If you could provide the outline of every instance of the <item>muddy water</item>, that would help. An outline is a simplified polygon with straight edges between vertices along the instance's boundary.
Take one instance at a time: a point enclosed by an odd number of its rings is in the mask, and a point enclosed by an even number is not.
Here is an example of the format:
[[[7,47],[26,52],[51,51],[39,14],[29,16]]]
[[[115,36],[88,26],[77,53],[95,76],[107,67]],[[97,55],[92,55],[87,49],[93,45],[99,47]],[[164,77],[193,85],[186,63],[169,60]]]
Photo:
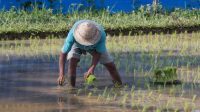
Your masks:
[[[12,55],[8,57],[0,54],[0,112],[48,112],[83,111],[100,112],[105,111],[109,112],[114,111],[141,111],[147,107],[150,111],[154,111],[159,108],[164,111],[169,110],[176,110],[185,111],[184,108],[188,106],[193,110],[200,110],[200,95],[199,68],[200,64],[199,62],[200,58],[196,57],[197,61],[193,61],[194,57],[167,56],[163,55],[157,60],[165,66],[173,65],[178,67],[178,75],[183,84],[179,85],[152,85],[149,81],[148,77],[151,73],[149,72],[152,66],[151,59],[154,61],[152,56],[148,53],[132,52],[129,54],[113,53],[117,67],[118,67],[124,83],[126,83],[127,87],[118,91],[112,91],[112,86],[111,79],[107,71],[101,66],[97,66],[96,73],[98,82],[97,84],[97,88],[85,88],[82,74],[87,70],[89,60],[82,60],[77,69],[77,89],[71,91],[67,86],[67,82],[64,87],[57,87],[56,81],[58,74],[58,64],[57,62],[58,56],[53,56],[47,59],[45,55],[33,57],[25,56],[16,57]],[[187,63],[190,62],[191,66],[187,68]],[[168,54],[169,50],[162,52]],[[180,59],[181,59],[179,63],[175,63]],[[175,49],[174,54],[178,53]],[[108,87],[107,91],[105,93],[106,87]],[[132,61],[126,59],[133,59]]]
[[[128,102],[125,107],[120,105],[120,98],[124,96],[120,94],[116,100],[108,102],[105,100],[97,100],[99,94],[103,94],[106,86],[111,87],[112,85],[111,80],[107,71],[102,69],[102,67],[97,68],[96,72],[98,81],[97,91],[95,93],[93,89],[85,89],[84,82],[82,74],[86,68],[77,68],[78,75],[77,80],[77,89],[71,91],[66,85],[62,87],[57,86],[56,80],[58,75],[58,70],[56,62],[44,63],[20,63],[7,64],[1,64],[0,71],[0,112],[54,112],[77,111],[89,111],[93,112],[95,111],[100,112],[104,111],[108,112],[115,111],[131,111],[133,110],[138,111],[143,109],[143,103],[145,104],[146,102],[151,103],[161,94],[161,103],[167,101],[171,94],[170,90],[173,86],[154,86],[150,85],[150,89],[144,84],[149,84],[141,73],[137,73],[128,75],[123,74],[123,70],[120,71],[123,80],[129,87],[121,94],[130,93],[132,87],[134,86],[135,94],[135,99],[142,97],[141,94],[145,96],[149,96],[149,91],[153,91],[153,95],[151,97],[146,97],[144,101],[139,100],[137,106],[132,108]],[[180,103],[186,101],[191,103],[192,96],[197,94],[197,100],[199,101],[200,94],[199,89],[200,85],[193,86],[189,83],[185,83],[185,86],[178,85],[174,87],[175,90],[173,98],[177,96],[177,100],[176,104],[181,108],[183,105]],[[151,104],[150,110],[155,110],[157,105],[154,101],[155,105]],[[90,98],[88,94],[92,92],[93,93]],[[179,97],[181,93],[184,97]],[[196,101],[197,105],[200,103]]]
[[[67,86],[61,87],[57,86],[56,80],[58,75],[57,63],[31,63],[27,64],[18,62],[20,63],[5,64],[1,64],[0,69],[0,112],[53,112],[76,111],[92,111],[90,112],[96,111],[108,111],[113,110],[118,111],[123,110],[117,105],[106,105],[102,103],[95,100],[89,99],[87,97],[87,91],[81,95],[77,96],[77,89],[72,92],[68,90]],[[79,75],[77,79],[77,88],[83,88],[83,76]],[[102,80],[105,82],[101,86],[102,88],[107,85],[111,84],[110,78],[99,78],[100,82]],[[78,70],[78,74],[81,74],[80,68]],[[102,109],[103,106],[103,110]]]

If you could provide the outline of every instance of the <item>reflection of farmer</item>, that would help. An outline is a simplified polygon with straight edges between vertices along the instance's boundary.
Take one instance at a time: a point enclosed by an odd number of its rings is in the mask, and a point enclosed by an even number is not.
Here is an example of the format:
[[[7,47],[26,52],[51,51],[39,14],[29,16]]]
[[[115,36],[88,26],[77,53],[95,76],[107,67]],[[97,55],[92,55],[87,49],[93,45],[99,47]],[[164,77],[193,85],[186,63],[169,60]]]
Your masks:
[[[89,20],[80,20],[74,24],[67,37],[65,41],[60,54],[59,63],[59,72],[58,83],[59,85],[63,85],[64,81],[64,70],[65,66],[66,56],[69,61],[68,72],[69,81],[72,87],[75,87],[76,75],[76,71],[77,63],[79,62],[81,54],[85,54],[87,52],[91,54],[93,58],[92,57],[92,61],[91,65],[86,73],[85,72],[84,78],[87,78],[89,75],[94,73],[94,70],[98,62],[102,63],[106,67],[110,74],[113,80],[114,84],[122,85],[120,84],[122,84],[119,73],[118,72],[115,65],[114,66],[113,60],[109,53],[107,51],[105,43],[106,43],[106,34],[102,26],[93,21]]]

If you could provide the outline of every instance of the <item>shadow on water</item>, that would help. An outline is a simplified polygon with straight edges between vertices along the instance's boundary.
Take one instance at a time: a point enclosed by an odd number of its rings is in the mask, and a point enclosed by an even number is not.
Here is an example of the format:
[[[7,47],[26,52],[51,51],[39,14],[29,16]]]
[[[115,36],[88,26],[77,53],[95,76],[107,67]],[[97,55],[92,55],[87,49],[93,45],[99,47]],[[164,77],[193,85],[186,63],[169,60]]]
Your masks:
[[[136,71],[141,71],[142,69],[144,73],[145,72],[151,71],[153,66],[157,65],[157,67],[173,66],[178,67],[188,67],[186,66],[193,67],[198,67],[200,64],[200,56],[195,56],[191,55],[185,56],[180,56],[179,51],[177,50],[162,50],[164,51],[155,52],[157,51],[151,52],[116,52],[112,53],[112,55],[115,59],[115,63],[118,67],[119,64],[118,70],[122,72],[122,74],[133,74],[135,70]],[[58,55],[41,55],[39,56],[34,57],[22,56],[19,57],[15,56],[9,56],[9,60],[4,56],[0,56],[2,58],[0,61],[0,72],[1,74],[13,72],[16,73],[16,72],[21,73],[27,73],[37,71],[37,70],[43,72],[40,70],[57,71],[58,71]],[[81,65],[80,69],[86,70],[88,66],[88,62],[90,62],[88,56],[86,56],[86,59],[82,58],[82,59],[79,65]],[[99,67],[99,71],[101,71],[103,67]],[[169,54],[167,53],[171,53],[171,56],[164,54]],[[154,63],[157,62],[156,64]]]
[[[72,95],[67,93],[64,91],[57,89],[57,86],[54,80],[55,77],[48,74],[48,72],[41,72],[41,74],[39,75],[45,75],[47,76],[42,76],[37,75],[35,76],[39,78],[35,78],[34,75],[38,72],[31,73],[27,74],[20,73],[14,74],[13,73],[7,74],[1,74],[0,81],[0,107],[1,107],[0,111],[9,112],[9,111],[13,111],[18,112],[17,110],[24,112],[25,112],[28,108],[30,112],[34,111],[40,112],[48,110],[52,111],[53,110],[58,111],[66,109],[69,111],[76,110],[81,110],[84,106],[84,102],[83,102],[77,98]],[[64,103],[62,107],[61,103],[64,101],[61,101],[62,98],[65,98]],[[6,106],[10,107],[12,108],[6,108]],[[29,108],[25,107],[28,106]],[[73,108],[69,107],[72,106]],[[5,76],[8,75],[10,76]]]
[[[115,52],[111,53],[115,60],[116,65],[119,61],[120,66],[120,70],[124,71],[128,67],[130,67],[130,71],[133,70],[139,70],[143,69],[144,71],[148,71],[155,65],[157,65],[157,67],[174,66],[179,67],[187,66],[194,67],[198,67],[200,64],[200,56],[196,55],[193,55],[181,56],[180,51],[176,50],[164,50],[160,51],[155,51],[149,52],[143,51],[145,52]],[[32,70],[37,69],[44,65],[45,63],[45,66],[51,67],[53,68],[48,70],[58,70],[58,61],[59,55],[50,55],[30,56],[13,56],[13,55],[8,57],[4,55],[2,55],[0,60],[0,68],[2,73],[4,71],[3,67],[9,67],[13,69],[17,68],[16,70],[24,72],[26,71],[26,69]],[[88,58],[90,56],[82,56],[86,59],[82,58],[80,63],[79,65],[83,66],[87,65],[91,58],[92,57]],[[169,57],[169,53],[171,54]]]
[[[119,105],[115,104],[111,104],[107,105],[100,103],[95,102],[91,103],[81,97],[87,97],[87,95],[90,91],[86,92],[85,95],[79,96],[74,96],[74,94],[67,93],[65,89],[61,90],[57,88],[56,80],[58,75],[58,55],[52,56],[44,55],[34,57],[22,57],[10,56],[8,61],[5,56],[0,56],[1,58],[5,58],[0,60],[0,97],[0,106],[5,101],[9,103],[21,103],[28,102],[31,106],[35,103],[48,104],[53,104],[53,109],[52,106],[50,110],[48,110],[53,112],[58,110],[69,111],[80,111],[83,109],[87,109],[93,111],[100,111],[103,106],[105,110],[116,109],[120,109]],[[117,66],[121,74],[123,80],[128,86],[128,92],[134,85],[134,90],[157,90],[160,88],[164,88],[163,85],[159,86],[160,85],[154,86],[150,85],[148,75],[144,74],[152,72],[152,68],[156,62],[157,66],[161,67],[170,66],[175,66],[179,68],[184,67],[197,68],[200,64],[200,56],[182,56],[178,55],[179,51],[175,50],[164,50],[159,56],[157,52],[116,52],[112,54],[115,59],[116,66]],[[179,88],[180,92],[184,90],[185,92],[185,97],[190,97],[195,94],[200,97],[200,83],[196,82],[189,81],[182,83],[185,85],[176,85],[175,88]],[[98,65],[96,72],[97,77],[99,81],[99,85],[98,87],[103,93],[103,89],[112,85],[111,79],[107,71],[100,65]],[[77,82],[78,88],[83,88],[82,83],[84,82],[82,74],[87,70],[88,65],[87,65],[91,57],[86,56],[86,58],[82,58],[79,64],[81,66],[77,69],[79,77],[77,78]],[[169,90],[173,85],[168,85],[163,89],[163,94],[169,94]],[[133,109],[139,110],[143,109],[143,105],[138,105],[134,107],[126,107],[129,109]],[[155,110],[156,107],[149,107],[149,109]],[[169,53],[170,51],[171,55],[164,55]],[[178,90],[178,95],[181,94]],[[99,94],[93,94],[97,96]]]

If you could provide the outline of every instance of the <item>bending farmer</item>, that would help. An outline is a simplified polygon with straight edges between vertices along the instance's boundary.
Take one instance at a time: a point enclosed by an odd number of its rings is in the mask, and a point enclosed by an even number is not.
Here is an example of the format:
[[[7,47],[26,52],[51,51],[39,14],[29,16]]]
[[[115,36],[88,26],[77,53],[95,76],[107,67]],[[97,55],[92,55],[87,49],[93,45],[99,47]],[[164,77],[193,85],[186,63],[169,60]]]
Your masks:
[[[69,81],[72,87],[75,87],[76,77],[76,68],[78,63],[80,59],[81,54],[85,54],[87,52],[91,54],[92,56],[92,61],[91,65],[86,73],[85,72],[84,78],[87,78],[90,74],[94,74],[94,72],[95,68],[98,63],[99,62],[105,66],[109,72],[113,80],[114,84],[118,84],[121,85],[122,83],[120,76],[117,70],[112,58],[108,52],[107,51],[105,43],[106,43],[106,34],[102,26],[93,21],[89,20],[80,20],[74,24],[72,28],[69,32],[67,37],[62,48],[59,59],[59,75],[58,80],[57,80],[59,85],[63,85],[63,84],[65,80],[64,76],[65,72],[64,71],[66,59],[69,60],[68,71],[68,75]]]

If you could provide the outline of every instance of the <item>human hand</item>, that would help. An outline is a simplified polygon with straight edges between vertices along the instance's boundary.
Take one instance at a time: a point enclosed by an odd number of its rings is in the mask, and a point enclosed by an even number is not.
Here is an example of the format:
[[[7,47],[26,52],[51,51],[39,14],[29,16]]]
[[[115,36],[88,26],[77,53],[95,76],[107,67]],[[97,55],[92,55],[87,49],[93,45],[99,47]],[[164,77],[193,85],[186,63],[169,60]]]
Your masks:
[[[64,75],[59,75],[58,80],[57,78],[58,85],[62,86],[64,84],[65,80],[65,79]]]
[[[84,75],[84,79],[86,79],[90,76],[88,75],[94,74],[94,67],[90,67],[86,73]]]

